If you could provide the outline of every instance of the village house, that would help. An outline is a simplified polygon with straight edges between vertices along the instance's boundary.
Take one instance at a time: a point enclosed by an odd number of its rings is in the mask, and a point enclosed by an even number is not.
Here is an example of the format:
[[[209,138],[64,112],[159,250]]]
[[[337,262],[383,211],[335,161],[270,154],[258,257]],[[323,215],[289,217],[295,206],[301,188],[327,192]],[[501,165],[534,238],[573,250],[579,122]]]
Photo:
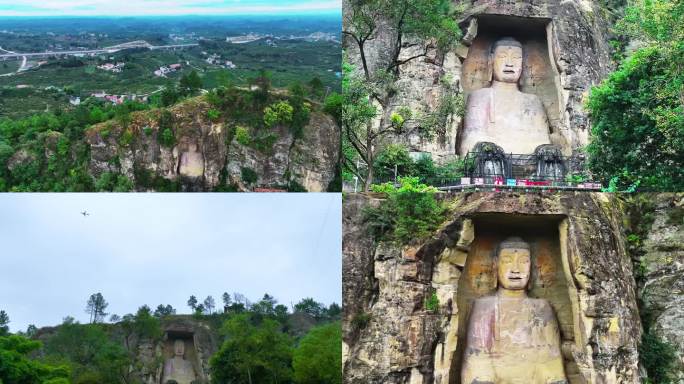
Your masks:
[[[119,73],[121,72],[125,64],[126,63],[120,62],[119,62],[115,64],[111,63],[106,63],[97,67],[97,68],[102,69],[108,71]]]
[[[167,67],[168,66],[163,66],[158,68],[160,69],[154,71],[154,75],[158,76],[159,77],[166,77],[166,74],[174,72],[181,69],[182,65],[178,63],[174,64],[172,64]]]

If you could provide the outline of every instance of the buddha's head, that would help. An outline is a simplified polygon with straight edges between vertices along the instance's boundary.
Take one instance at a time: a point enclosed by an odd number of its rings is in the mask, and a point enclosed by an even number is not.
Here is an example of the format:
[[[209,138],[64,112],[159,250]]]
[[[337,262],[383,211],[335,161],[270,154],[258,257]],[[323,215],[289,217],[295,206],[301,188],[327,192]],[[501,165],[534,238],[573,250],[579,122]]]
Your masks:
[[[523,60],[523,53],[522,44],[518,41],[511,37],[504,37],[493,44],[490,55],[490,61],[492,68],[493,79],[500,82],[511,83],[517,83],[521,77]]]
[[[174,355],[182,358],[184,355],[184,349],[185,345],[183,340],[176,340],[174,343]]]
[[[498,286],[503,289],[512,290],[525,290],[529,281],[531,268],[531,260],[530,247],[528,243],[518,237],[509,237],[500,243],[496,251],[495,258],[497,269]]]

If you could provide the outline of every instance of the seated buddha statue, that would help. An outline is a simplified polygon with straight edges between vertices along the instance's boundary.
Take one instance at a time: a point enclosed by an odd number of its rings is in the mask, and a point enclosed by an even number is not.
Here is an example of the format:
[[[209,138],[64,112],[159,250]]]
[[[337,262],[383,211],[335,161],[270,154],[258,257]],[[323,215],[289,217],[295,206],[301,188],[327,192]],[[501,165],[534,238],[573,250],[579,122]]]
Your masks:
[[[547,300],[528,297],[526,293],[531,267],[530,246],[520,238],[512,237],[503,241],[495,253],[498,287],[497,292],[493,295],[476,299],[472,308],[467,325],[466,342],[461,373],[461,384],[567,384],[560,347],[559,326],[551,306]]]
[[[551,143],[550,130],[545,109],[539,97],[535,95],[521,92],[518,85],[522,72],[523,64],[523,48],[520,42],[512,38],[502,38],[493,44],[489,58],[489,66],[492,70],[492,82],[490,87],[480,89],[471,93],[467,100],[463,130],[458,151],[460,155],[465,155],[480,142],[492,142],[503,148],[505,153],[532,154],[538,146]]]
[[[197,377],[191,362],[184,359],[185,350],[184,352],[185,344],[183,340],[176,340],[174,343],[174,356],[165,362],[163,370],[162,383],[166,384],[170,382],[180,384],[191,384]]]

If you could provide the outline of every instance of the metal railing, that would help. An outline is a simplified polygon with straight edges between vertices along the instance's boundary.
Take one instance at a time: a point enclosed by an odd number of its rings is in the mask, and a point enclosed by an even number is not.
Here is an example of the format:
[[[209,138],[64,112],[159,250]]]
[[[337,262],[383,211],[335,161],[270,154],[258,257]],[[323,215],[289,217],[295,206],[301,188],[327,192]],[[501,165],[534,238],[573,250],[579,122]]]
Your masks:
[[[437,176],[421,177],[421,182],[446,191],[471,190],[562,190],[585,191],[598,191],[602,189],[602,185],[596,181],[580,179],[575,180],[567,175],[583,174],[585,169],[585,159],[582,155],[562,156],[555,154],[508,154],[493,152],[469,152],[464,159],[464,173],[462,177],[441,177]],[[384,171],[380,177],[375,177],[373,183],[378,184],[388,182],[398,184],[398,179],[403,176],[417,176],[403,174],[395,167]]]

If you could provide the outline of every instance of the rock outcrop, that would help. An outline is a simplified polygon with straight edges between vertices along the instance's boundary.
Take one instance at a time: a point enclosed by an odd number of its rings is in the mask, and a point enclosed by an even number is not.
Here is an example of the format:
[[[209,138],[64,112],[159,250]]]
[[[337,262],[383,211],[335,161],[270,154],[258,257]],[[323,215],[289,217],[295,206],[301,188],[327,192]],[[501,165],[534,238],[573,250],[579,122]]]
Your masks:
[[[91,156],[89,167],[90,172],[96,179],[106,172],[122,174],[132,180],[136,190],[156,190],[161,185],[186,191],[207,191],[230,188],[247,192],[256,188],[286,189],[294,184],[310,192],[326,191],[334,179],[339,159],[340,131],[333,118],[320,112],[312,112],[309,123],[304,127],[301,137],[297,138],[285,127],[279,126],[272,129],[275,139],[273,145],[268,148],[257,148],[239,143],[235,136],[235,123],[224,119],[212,120],[206,115],[211,106],[199,96],[169,108],[173,137],[161,138],[162,131],[159,127],[161,110],[146,111],[133,113],[131,121],[126,128],[114,120],[96,125],[86,132]]]
[[[645,194],[637,197],[648,201],[649,209],[637,212],[642,220],[647,216],[652,220],[644,239],[634,239],[637,241],[642,240],[641,248],[643,252],[636,261],[641,274],[639,295],[642,303],[642,315],[647,317],[652,330],[656,335],[677,349],[678,359],[675,369],[677,375],[675,382],[684,382],[684,194]]]
[[[369,233],[362,213],[365,207],[381,203],[377,199],[364,195],[347,195],[344,200],[343,271],[344,329],[343,363],[346,383],[387,383],[436,384],[459,383],[460,358],[464,328],[469,302],[478,294],[477,290],[491,288],[491,269],[481,257],[496,238],[521,232],[536,245],[535,277],[531,295],[545,298],[551,302],[560,321],[565,371],[570,383],[637,383],[641,381],[637,347],[641,336],[641,326],[637,305],[637,296],[631,261],[625,247],[623,207],[614,195],[595,193],[526,194],[518,193],[464,193],[443,198],[449,207],[448,218],[431,239],[406,246],[375,241]],[[434,294],[438,299],[438,308],[429,308],[425,301]]]

